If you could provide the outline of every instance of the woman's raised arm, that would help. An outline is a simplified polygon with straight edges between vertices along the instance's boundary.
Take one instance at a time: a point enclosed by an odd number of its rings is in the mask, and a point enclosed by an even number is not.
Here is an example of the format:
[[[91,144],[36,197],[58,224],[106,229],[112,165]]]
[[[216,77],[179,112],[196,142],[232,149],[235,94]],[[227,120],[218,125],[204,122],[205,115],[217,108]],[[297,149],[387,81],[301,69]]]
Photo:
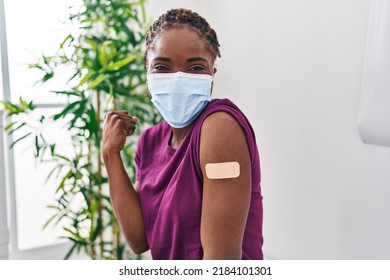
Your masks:
[[[120,152],[123,148],[127,137],[133,134],[137,120],[137,118],[129,116],[126,111],[107,112],[104,122],[102,150],[104,161],[107,169],[111,201],[118,221],[126,239],[132,250],[137,254],[142,253],[149,249],[146,237],[139,199],[136,191],[138,182],[133,186],[125,170],[120,154]]]

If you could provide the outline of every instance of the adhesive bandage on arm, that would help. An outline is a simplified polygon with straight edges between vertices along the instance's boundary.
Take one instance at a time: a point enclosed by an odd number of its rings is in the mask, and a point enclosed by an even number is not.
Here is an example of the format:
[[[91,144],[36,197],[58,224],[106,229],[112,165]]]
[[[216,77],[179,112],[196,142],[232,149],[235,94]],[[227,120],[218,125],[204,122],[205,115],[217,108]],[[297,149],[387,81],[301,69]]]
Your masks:
[[[206,174],[207,178],[212,179],[226,179],[235,178],[239,177],[240,173],[240,166],[238,162],[224,162],[220,163],[207,163],[205,166]]]

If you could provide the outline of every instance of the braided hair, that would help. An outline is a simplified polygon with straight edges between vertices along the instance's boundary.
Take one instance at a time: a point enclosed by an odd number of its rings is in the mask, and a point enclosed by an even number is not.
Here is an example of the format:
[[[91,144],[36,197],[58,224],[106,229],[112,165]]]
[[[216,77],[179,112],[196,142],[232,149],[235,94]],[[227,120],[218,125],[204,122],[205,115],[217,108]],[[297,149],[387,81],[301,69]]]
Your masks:
[[[185,26],[189,26],[195,29],[210,45],[215,54],[215,57],[220,57],[219,45],[216,33],[210,26],[206,20],[197,13],[187,9],[171,9],[166,12],[159,17],[150,27],[146,37],[146,50],[144,60],[145,58],[145,65],[146,67],[147,55],[148,51],[153,45],[155,38],[162,33],[162,31],[173,26],[177,26],[180,25]]]

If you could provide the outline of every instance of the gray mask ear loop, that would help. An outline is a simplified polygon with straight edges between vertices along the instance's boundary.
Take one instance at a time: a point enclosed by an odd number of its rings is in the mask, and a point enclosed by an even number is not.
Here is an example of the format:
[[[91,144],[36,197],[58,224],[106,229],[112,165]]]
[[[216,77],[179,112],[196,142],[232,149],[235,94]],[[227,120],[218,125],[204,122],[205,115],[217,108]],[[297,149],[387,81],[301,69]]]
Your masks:
[[[215,73],[217,72],[217,68],[216,67],[217,63],[215,61],[213,67],[214,70],[212,76],[213,77],[212,80],[211,88],[210,92],[210,96],[212,96],[214,83]]]

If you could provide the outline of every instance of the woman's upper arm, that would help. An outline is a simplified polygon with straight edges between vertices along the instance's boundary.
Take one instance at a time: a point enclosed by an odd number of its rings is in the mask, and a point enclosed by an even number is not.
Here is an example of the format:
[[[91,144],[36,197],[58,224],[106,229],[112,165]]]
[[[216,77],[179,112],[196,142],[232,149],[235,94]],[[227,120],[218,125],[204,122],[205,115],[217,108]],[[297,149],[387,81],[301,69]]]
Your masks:
[[[245,136],[241,127],[233,117],[226,113],[222,112],[218,112],[211,115],[204,121],[201,132],[200,145],[200,160],[203,176],[203,191],[201,225],[201,240],[204,253],[204,259],[240,259],[242,256],[242,244],[245,227],[248,214],[251,196],[251,163],[249,151]],[[240,170],[239,176],[235,178],[219,179],[211,179],[207,177],[206,171],[205,167],[207,163],[223,163],[225,162],[237,162]]]

